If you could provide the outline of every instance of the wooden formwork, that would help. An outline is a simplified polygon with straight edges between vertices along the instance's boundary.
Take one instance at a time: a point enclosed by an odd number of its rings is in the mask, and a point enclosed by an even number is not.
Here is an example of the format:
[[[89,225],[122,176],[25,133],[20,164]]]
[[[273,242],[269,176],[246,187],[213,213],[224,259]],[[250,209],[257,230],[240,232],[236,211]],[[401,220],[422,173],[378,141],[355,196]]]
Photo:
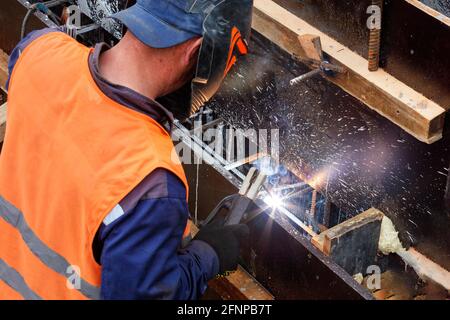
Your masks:
[[[343,89],[421,141],[427,143],[432,143],[442,138],[446,109],[382,69],[375,72],[368,71],[368,60],[353,51],[307,22],[271,0],[255,0],[253,28],[267,38],[288,52],[297,57],[303,57],[305,53],[300,45],[298,37],[304,35],[316,35],[321,38],[323,50],[330,62],[345,67],[347,71],[345,73],[327,77],[327,79],[336,84]]]

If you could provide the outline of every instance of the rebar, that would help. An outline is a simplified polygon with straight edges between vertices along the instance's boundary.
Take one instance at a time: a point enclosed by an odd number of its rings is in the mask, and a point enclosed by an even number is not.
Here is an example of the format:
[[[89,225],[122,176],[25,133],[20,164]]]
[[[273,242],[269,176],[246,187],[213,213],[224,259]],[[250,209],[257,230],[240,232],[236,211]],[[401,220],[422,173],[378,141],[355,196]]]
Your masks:
[[[383,7],[383,0],[372,0],[372,6],[376,6],[380,8],[380,27],[374,26],[370,28],[369,37],[369,46],[368,53],[369,71],[377,71],[379,67],[380,61],[381,37],[381,26]]]

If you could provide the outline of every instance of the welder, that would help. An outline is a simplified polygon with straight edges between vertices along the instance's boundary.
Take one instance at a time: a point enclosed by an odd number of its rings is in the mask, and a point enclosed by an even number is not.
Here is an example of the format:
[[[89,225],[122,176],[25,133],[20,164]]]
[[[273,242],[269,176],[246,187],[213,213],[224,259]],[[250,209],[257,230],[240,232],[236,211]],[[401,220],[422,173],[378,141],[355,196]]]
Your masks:
[[[241,243],[249,231],[245,225],[224,226],[213,223],[203,228],[186,247],[182,245],[183,237],[188,235],[188,186],[183,169],[176,156],[170,134],[174,118],[183,119],[191,115],[215,94],[223,80],[240,56],[247,54],[251,25],[252,0],[137,0],[136,4],[111,16],[126,27],[126,34],[112,49],[103,43],[89,49],[66,34],[63,29],[45,29],[32,32],[23,39],[11,54],[9,65],[7,131],[0,159],[0,299],[196,299],[204,293],[208,281],[217,275],[236,269]]]

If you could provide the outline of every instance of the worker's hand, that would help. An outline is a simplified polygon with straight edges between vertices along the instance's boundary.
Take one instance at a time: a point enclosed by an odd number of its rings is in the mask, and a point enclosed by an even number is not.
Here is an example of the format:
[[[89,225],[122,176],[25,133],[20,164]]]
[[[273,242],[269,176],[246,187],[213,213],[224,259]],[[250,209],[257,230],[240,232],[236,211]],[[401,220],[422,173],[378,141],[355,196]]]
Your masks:
[[[202,228],[195,237],[194,240],[198,240],[206,242],[214,249],[217,254],[219,259],[220,269],[219,273],[222,274],[236,270],[238,265],[238,260],[240,253],[241,244],[249,237],[249,230],[248,226],[244,224],[225,226],[223,226],[223,221],[217,220]]]

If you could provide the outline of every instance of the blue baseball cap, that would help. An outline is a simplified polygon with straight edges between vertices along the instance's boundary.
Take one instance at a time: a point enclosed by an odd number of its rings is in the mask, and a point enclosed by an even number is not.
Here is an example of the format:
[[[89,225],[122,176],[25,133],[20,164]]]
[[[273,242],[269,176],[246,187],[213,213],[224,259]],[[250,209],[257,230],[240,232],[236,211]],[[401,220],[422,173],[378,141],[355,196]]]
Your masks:
[[[167,48],[177,45],[195,37],[201,37],[203,34],[204,15],[200,13],[193,13],[189,12],[189,1],[185,0],[137,0],[136,4],[124,10],[112,15],[111,17],[120,21],[142,42],[147,45],[154,48]]]

